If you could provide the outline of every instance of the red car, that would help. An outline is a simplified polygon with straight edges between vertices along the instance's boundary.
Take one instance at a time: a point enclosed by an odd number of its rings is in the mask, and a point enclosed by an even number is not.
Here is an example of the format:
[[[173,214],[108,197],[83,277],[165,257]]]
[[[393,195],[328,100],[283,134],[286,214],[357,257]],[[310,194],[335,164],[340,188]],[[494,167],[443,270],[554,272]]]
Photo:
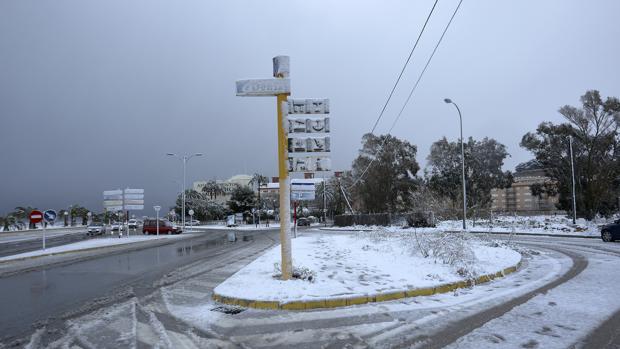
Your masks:
[[[181,234],[182,230],[175,226],[170,222],[166,220],[161,220],[160,218],[159,223],[159,234]],[[157,219],[148,219],[144,221],[143,228],[143,234],[157,234]]]

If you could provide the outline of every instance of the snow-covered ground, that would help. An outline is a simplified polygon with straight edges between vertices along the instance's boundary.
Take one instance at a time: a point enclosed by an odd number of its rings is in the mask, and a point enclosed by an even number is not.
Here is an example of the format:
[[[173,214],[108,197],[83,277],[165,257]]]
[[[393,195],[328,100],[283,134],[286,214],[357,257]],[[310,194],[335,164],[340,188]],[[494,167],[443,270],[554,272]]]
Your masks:
[[[599,219],[592,221],[588,221],[582,218],[576,220],[576,224],[572,224],[572,219],[568,217],[559,215],[555,216],[546,215],[544,216],[497,216],[490,222],[487,220],[479,220],[474,223],[472,220],[468,221],[468,229],[472,231],[514,232],[526,233],[549,234],[557,234],[581,236],[600,236],[600,226],[611,222],[604,219]],[[462,226],[462,221],[453,221],[443,221],[438,224],[438,228],[445,230],[460,230]]]
[[[10,229],[5,232],[18,232],[28,231],[43,230],[43,227],[39,224],[35,224],[36,228],[34,229],[25,229],[19,230],[13,225],[8,227]],[[49,230],[58,229],[66,229],[77,228],[82,227],[80,228],[84,228],[87,226],[70,226],[66,227],[61,223],[59,224],[53,225],[49,225],[45,228]],[[0,232],[4,232],[4,226],[0,226]],[[27,227],[27,223],[25,226]]]
[[[519,253],[494,242],[482,240],[468,234],[435,234],[425,233],[415,234],[407,232],[396,234],[383,231],[378,233],[340,234],[318,234],[311,236],[303,236],[292,240],[294,268],[306,269],[314,277],[312,281],[298,279],[283,281],[273,276],[278,273],[280,258],[280,246],[273,248],[215,288],[215,293],[222,296],[256,300],[287,302],[372,295],[435,286],[481,275],[494,273],[517,264],[521,258]]]
[[[564,235],[577,236],[596,237],[600,236],[600,227],[605,224],[611,223],[611,220],[599,219],[592,221],[588,221],[584,219],[577,219],[576,224],[572,225],[572,219],[565,216],[496,216],[492,221],[486,220],[477,220],[475,223],[471,220],[467,220],[467,231],[477,232],[518,233],[522,233],[552,235]],[[462,231],[462,220],[446,220],[438,223],[436,228],[418,228],[417,231]],[[355,230],[357,231],[386,229],[385,227],[371,226],[352,226],[350,227],[337,227],[325,228],[329,230]],[[392,226],[387,228],[393,231],[401,231],[403,227]],[[405,231],[414,230],[408,227]]]
[[[119,237],[106,237],[104,238],[87,240],[65,245],[47,248],[44,250],[38,250],[9,256],[1,257],[0,262],[33,257],[41,256],[80,250],[104,247],[129,244],[155,240],[174,239],[189,235],[187,234],[182,234],[178,235],[160,235],[159,237],[155,236],[134,236],[118,238]]]

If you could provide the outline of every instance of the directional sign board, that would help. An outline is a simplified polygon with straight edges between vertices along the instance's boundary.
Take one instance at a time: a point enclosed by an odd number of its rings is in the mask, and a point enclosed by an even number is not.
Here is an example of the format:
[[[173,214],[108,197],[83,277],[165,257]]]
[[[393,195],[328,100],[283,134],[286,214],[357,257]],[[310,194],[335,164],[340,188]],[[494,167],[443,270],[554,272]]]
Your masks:
[[[285,94],[290,93],[290,79],[252,79],[250,80],[240,80],[236,81],[237,96],[274,96],[280,94]]]
[[[104,200],[104,208],[108,211],[138,210],[144,210],[144,189],[130,189],[128,188],[123,190],[122,189],[105,191],[103,192]]]
[[[329,157],[321,156],[314,157],[312,156],[308,156],[304,157],[289,157],[288,161],[289,165],[289,172],[314,172],[331,171],[331,160]]]
[[[52,224],[54,223],[57,217],[57,215],[56,211],[52,210],[46,210],[44,213],[44,220],[49,223]]]
[[[293,98],[289,98],[287,101],[288,114],[329,114],[329,99],[314,99],[310,98],[304,99]]]
[[[123,191],[119,189],[117,190],[109,190],[103,192],[103,197],[104,199],[103,204],[104,208],[108,211],[123,211]]]
[[[31,223],[35,224],[41,222],[43,219],[43,214],[41,211],[37,210],[33,210],[29,215],[29,219]]]
[[[132,189],[128,188],[123,190],[123,204],[125,210],[144,210],[144,189]]]
[[[296,117],[294,118],[288,118],[288,133],[329,133],[329,117],[301,118]]]
[[[291,182],[291,198],[296,201],[309,200],[315,200],[315,194],[316,190],[315,183],[309,182]]]
[[[319,152],[330,152],[330,137],[318,137],[300,138],[296,137],[294,138],[288,138],[288,147],[289,155],[294,156],[290,153]]]
[[[318,172],[331,170],[331,161],[329,157],[330,148],[331,140],[329,136],[320,136],[317,134],[326,134],[330,132],[329,125],[329,118],[316,115],[317,114],[330,114],[330,106],[329,99],[321,98],[289,98],[283,104],[283,109],[288,116],[287,119],[289,136],[288,141],[289,167],[289,172]],[[305,115],[313,114],[309,117]],[[309,137],[303,137],[304,134]]]

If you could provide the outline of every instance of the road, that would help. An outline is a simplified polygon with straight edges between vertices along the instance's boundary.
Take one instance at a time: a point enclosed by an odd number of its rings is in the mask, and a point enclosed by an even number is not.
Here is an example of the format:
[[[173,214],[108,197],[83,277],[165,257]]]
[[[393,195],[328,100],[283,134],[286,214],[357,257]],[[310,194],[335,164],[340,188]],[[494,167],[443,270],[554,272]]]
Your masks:
[[[2,310],[10,309],[10,316],[0,322],[0,333],[5,334],[2,343],[51,348],[69,346],[101,348],[110,347],[190,347],[349,348],[470,348],[475,347],[522,348],[620,348],[620,302],[613,297],[600,297],[608,294],[615,295],[620,281],[620,243],[607,244],[595,239],[536,237],[519,237],[513,243],[524,256],[523,266],[518,272],[486,284],[448,294],[369,304],[345,308],[298,312],[269,311],[218,306],[209,298],[214,287],[276,243],[277,231],[245,232],[247,242],[226,243],[224,231],[211,231],[202,236],[170,245],[130,252],[17,275],[0,280]],[[17,296],[15,289],[29,290]],[[305,234],[321,234],[325,232],[304,231]]]
[[[154,282],[161,279],[166,273],[197,261],[208,263],[212,260],[223,261],[230,257],[232,252],[252,254],[274,244],[276,231],[248,232],[238,233],[239,239],[233,244],[227,241],[227,232],[210,230],[197,237],[176,242],[171,244],[136,250],[79,261],[73,261],[69,264],[57,263],[53,266],[39,268],[0,279],[0,305],[3,315],[0,319],[0,337],[6,341],[29,332],[33,324],[54,322],[57,317],[62,314],[61,318],[114,303],[127,297],[151,293]]]
[[[42,244],[43,230],[28,230],[26,231],[17,231],[5,233],[0,233],[0,257],[2,257],[42,249]],[[79,227],[62,228],[46,229],[46,247],[52,247],[64,245],[88,239],[97,238],[97,236],[88,236],[86,226]],[[141,228],[134,230],[130,230],[130,235],[141,234]]]
[[[26,231],[0,232],[0,257],[31,251],[42,248],[42,244],[43,230],[28,230]],[[86,227],[72,227],[70,228],[55,228],[46,230],[46,246],[49,247],[57,246],[87,239],[86,232]]]

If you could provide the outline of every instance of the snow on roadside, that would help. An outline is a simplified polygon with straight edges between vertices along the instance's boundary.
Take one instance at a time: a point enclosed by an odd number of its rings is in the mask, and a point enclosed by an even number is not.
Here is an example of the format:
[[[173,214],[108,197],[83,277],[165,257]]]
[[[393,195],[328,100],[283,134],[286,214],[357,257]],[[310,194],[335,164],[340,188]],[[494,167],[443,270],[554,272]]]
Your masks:
[[[147,241],[171,239],[178,238],[189,235],[187,234],[173,235],[147,236],[135,236],[119,238],[117,237],[106,237],[104,238],[87,240],[61,246],[51,247],[44,250],[39,250],[2,257],[0,258],[0,262],[8,261],[12,260],[39,256],[55,254],[65,252],[94,248],[120,245],[136,243]]]
[[[426,258],[422,256],[422,251],[432,245],[441,246],[428,239],[437,234],[419,234],[417,241],[412,234],[405,233],[397,236],[391,233],[378,234],[355,234],[343,235],[323,234],[311,236],[303,236],[292,240],[294,268],[304,267],[316,273],[313,282],[296,279],[283,281],[273,277],[277,272],[273,266],[280,261],[280,246],[275,247],[242,269],[214,289],[218,295],[238,298],[286,302],[302,300],[306,301],[318,299],[361,296],[434,286],[462,280],[468,277],[496,272],[517,264],[521,258],[519,253],[503,246],[489,244],[474,237],[458,237],[454,234],[442,241],[447,245],[451,245],[450,239],[461,239],[453,244],[455,248],[447,254],[438,250]],[[448,260],[454,257],[458,259],[452,263]]]
[[[588,221],[582,218],[578,219],[575,225],[572,224],[572,220],[565,216],[556,216],[544,215],[542,216],[495,216],[491,223],[487,220],[477,220],[475,223],[471,220],[467,220],[467,231],[475,232],[520,233],[555,235],[564,235],[594,237],[600,236],[600,229],[602,225],[611,223],[611,220],[599,219],[592,221]],[[438,223],[436,228],[417,228],[418,231],[462,231],[462,220],[446,220]],[[377,226],[364,226],[356,225],[348,227],[337,227],[325,228],[325,230],[341,230],[370,231],[386,228]],[[401,230],[401,226],[392,226],[387,229],[397,230]]]
[[[600,236],[600,226],[606,223],[611,223],[601,219],[594,221],[588,221],[582,218],[576,220],[576,224],[572,225],[572,219],[568,217],[559,215],[555,216],[547,215],[541,216],[495,216],[491,223],[487,220],[478,220],[474,226],[473,221],[468,221],[468,230],[473,231],[506,232],[513,232],[541,234],[552,234],[583,236]],[[460,230],[462,221],[458,220],[452,220],[448,221],[443,221],[438,224],[438,228],[444,230]]]
[[[225,225],[198,225],[191,227],[198,230],[220,230],[241,231],[245,231],[266,230],[275,229],[280,227],[280,223],[270,223],[268,227],[262,221],[261,226],[257,227],[253,224],[247,224],[240,225],[233,227],[228,227]],[[189,230],[189,226],[187,226],[186,229]]]

